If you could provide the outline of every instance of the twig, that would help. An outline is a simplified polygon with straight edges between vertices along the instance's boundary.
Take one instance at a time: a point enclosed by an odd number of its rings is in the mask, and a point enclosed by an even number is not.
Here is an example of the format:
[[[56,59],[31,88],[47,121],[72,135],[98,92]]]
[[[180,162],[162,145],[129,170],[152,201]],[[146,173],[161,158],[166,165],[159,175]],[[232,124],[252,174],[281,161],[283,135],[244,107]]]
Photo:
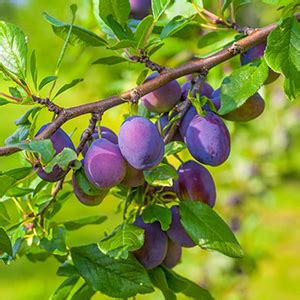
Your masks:
[[[38,102],[38,103],[43,105],[47,107],[50,112],[55,112],[53,113],[58,114],[64,109],[55,104],[48,98],[40,98],[36,96],[32,95],[32,98],[34,102]]]

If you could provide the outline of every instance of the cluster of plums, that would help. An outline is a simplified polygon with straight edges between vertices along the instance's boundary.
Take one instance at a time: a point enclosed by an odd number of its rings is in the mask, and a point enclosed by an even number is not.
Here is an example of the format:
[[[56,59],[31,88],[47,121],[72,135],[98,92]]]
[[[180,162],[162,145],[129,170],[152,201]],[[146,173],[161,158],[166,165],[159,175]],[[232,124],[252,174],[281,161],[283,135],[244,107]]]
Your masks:
[[[192,82],[186,82],[181,88],[178,82],[175,80],[142,97],[141,104],[145,106],[152,115],[158,117],[155,125],[149,119],[137,115],[128,117],[121,126],[118,135],[105,126],[96,127],[90,141],[86,143],[82,151],[83,158],[81,169],[73,172],[72,182],[75,194],[81,203],[92,206],[101,203],[111,188],[121,184],[129,189],[145,185],[144,175],[143,171],[153,168],[163,161],[165,147],[163,137],[166,132],[165,129],[170,127],[169,112],[181,101],[187,99]],[[259,94],[253,95],[240,107],[224,116],[219,116],[217,112],[221,105],[220,89],[214,90],[208,83],[204,82],[201,89],[201,95],[210,99],[211,105],[204,104],[203,109],[203,114],[199,115],[192,105],[181,119],[179,128],[172,139],[184,141],[191,155],[196,160],[190,160],[180,165],[177,171],[178,179],[174,181],[172,189],[180,201],[200,201],[214,208],[216,197],[216,189],[212,176],[203,165],[217,166],[225,162],[230,153],[230,134],[222,118],[227,120],[240,122],[252,120],[260,115],[264,109],[264,102]],[[142,248],[134,252],[138,260],[147,268],[153,268],[163,263],[170,268],[175,266],[180,259],[181,253],[181,247],[191,247],[195,245],[185,231],[180,222],[180,216],[178,206],[171,207],[172,221],[170,228],[165,232],[161,229],[160,223],[145,224],[141,216],[136,219],[134,224],[144,229],[145,233],[145,242]],[[75,149],[70,137],[60,128],[49,137],[57,154],[65,148]],[[50,173],[45,172],[42,165],[34,165],[36,172],[43,179],[52,183],[61,179],[69,172],[56,165]],[[249,50],[241,56],[241,63],[244,64],[263,55],[265,45],[261,45]],[[275,79],[277,75],[270,73],[267,83]],[[153,74],[145,80],[150,81],[159,74]],[[37,133],[41,133],[49,124],[45,124]],[[211,109],[213,104],[216,109]]]

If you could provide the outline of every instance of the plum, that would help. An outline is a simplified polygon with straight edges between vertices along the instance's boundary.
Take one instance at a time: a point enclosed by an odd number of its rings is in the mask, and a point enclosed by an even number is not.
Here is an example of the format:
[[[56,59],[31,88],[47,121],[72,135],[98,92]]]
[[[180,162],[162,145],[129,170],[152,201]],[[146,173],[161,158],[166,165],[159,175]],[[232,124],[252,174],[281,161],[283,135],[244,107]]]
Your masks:
[[[263,57],[266,46],[266,43],[263,43],[249,49],[240,55],[240,59],[241,65],[245,65],[256,59]],[[271,69],[269,67],[269,73],[268,77],[265,82],[265,84],[269,84],[276,80],[280,75],[280,74],[275,72]]]
[[[169,111],[180,101],[181,97],[181,89],[179,83],[175,80],[174,80],[142,97],[141,102],[146,107],[148,111],[158,113],[164,113]],[[147,78],[145,82],[149,81],[155,78],[160,74],[154,73]]]
[[[146,269],[150,269],[154,268],[158,266],[162,263],[166,256],[168,247],[168,239],[166,234],[162,230],[159,222],[155,222],[150,224],[145,224],[141,216],[135,220],[133,224],[143,229],[144,229],[144,245],[139,249],[133,252],[134,255],[139,261]]]
[[[104,138],[115,144],[118,144],[118,139],[115,133],[110,129],[104,126],[100,126],[101,138]],[[98,127],[96,127],[90,141],[89,142],[90,143],[95,140],[98,139],[99,139],[99,131]],[[81,150],[81,152],[83,156],[85,156],[88,149],[88,142],[84,145],[82,152]],[[82,133],[81,138],[82,140],[83,135]]]
[[[139,170],[138,170],[134,168],[128,164],[127,169],[127,171],[125,177],[121,183],[122,184],[127,187],[130,188],[136,187],[140,186],[144,184],[144,178],[143,171]]]
[[[181,121],[179,129],[181,136],[184,141],[186,140],[186,134],[188,127],[190,124],[192,120],[197,114],[195,107],[191,106],[187,111],[183,117]]]
[[[206,96],[207,98],[211,98],[214,91],[214,90],[207,82],[203,82],[203,83],[201,87],[201,91],[200,95],[202,96]],[[191,81],[187,81],[189,82],[185,82],[181,87],[182,95],[182,99],[185,100],[187,98],[189,90],[190,90],[191,85]]]
[[[139,20],[140,19],[142,19],[148,15],[150,11],[151,5],[151,0],[129,0],[131,8],[131,13],[132,17]]]
[[[175,267],[177,265],[181,258],[182,253],[182,249],[180,245],[170,239],[168,239],[168,248],[166,256],[163,262],[163,263],[166,267],[171,268]]]
[[[230,141],[230,135],[228,130],[222,119],[211,111],[207,111],[205,116],[198,115],[194,116],[187,129],[185,139],[187,147],[191,155],[198,161],[204,164],[215,166],[219,165],[226,161],[230,153],[231,144]]]
[[[94,185],[98,188],[103,189],[107,189],[119,184],[125,177],[127,169],[127,164],[122,155],[118,146],[107,140],[103,138],[94,141],[88,150],[84,159],[84,169],[88,179]]]
[[[213,178],[209,172],[205,167],[194,161],[191,160],[184,163],[179,167],[178,171],[178,179],[174,181],[174,189],[179,199],[185,201],[200,201],[208,205],[212,208],[214,206],[216,198],[216,190]]]
[[[167,232],[168,237],[175,243],[182,247],[189,247],[187,248],[193,247],[196,245],[186,232],[184,228],[180,222],[180,219],[179,206],[176,205],[171,208],[172,220],[171,224]]]
[[[158,130],[154,124],[146,118],[139,116],[133,116],[126,119],[121,126],[118,134],[119,146],[122,154],[130,165],[138,170],[145,170],[153,167],[159,164],[163,158],[164,152],[164,141],[160,135]]]
[[[170,121],[168,114],[164,114],[159,118],[155,124],[157,128],[160,128],[163,132],[163,129],[165,129],[164,133],[167,134],[171,127],[170,124],[168,127],[168,125]],[[179,129],[176,129],[176,130],[173,136],[172,141],[183,141],[183,140],[180,134]],[[172,119],[175,115],[172,115],[171,118]]]
[[[63,151],[64,148],[69,148],[75,151],[75,148],[73,143],[68,135],[60,128],[58,128],[49,138],[51,141],[56,154],[58,154]],[[46,173],[42,167],[42,166],[35,167],[35,170],[37,170],[37,175],[41,178],[46,181],[53,182],[59,181],[61,179],[68,173],[68,170],[64,170],[57,165],[55,165],[53,169],[50,173]],[[38,135],[42,132],[47,128],[49,124],[44,124],[39,130],[36,135]]]

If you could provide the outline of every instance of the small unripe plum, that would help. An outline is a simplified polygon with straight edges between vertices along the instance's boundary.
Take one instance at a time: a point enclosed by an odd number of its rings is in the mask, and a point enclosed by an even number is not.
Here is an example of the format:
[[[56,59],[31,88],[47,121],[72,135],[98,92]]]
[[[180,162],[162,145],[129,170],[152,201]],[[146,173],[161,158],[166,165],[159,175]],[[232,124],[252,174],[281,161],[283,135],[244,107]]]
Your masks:
[[[131,13],[132,17],[139,20],[140,19],[142,19],[148,15],[150,11],[151,5],[151,0],[129,0],[131,8]]]
[[[73,143],[68,135],[60,128],[58,128],[49,138],[51,141],[56,154],[58,154],[63,151],[64,148],[69,148],[75,151],[75,148]],[[46,173],[42,167],[40,165],[37,169],[37,175],[41,178],[46,181],[53,182],[59,181],[61,179],[67,174],[68,170],[64,170],[57,165],[55,165],[50,173]],[[46,124],[41,127],[37,133],[38,136],[41,133],[47,128],[49,124]]]
[[[117,185],[124,179],[127,170],[127,166],[126,162],[123,157],[118,146],[103,138],[94,141],[91,145],[86,154],[84,161],[84,169],[88,179],[94,185],[98,188],[103,189],[107,189]]]
[[[144,245],[139,249],[133,252],[134,255],[139,261],[146,269],[151,269],[156,267],[160,265],[163,261],[165,259],[168,247],[168,239],[166,234],[162,230],[160,226],[159,222],[156,222],[149,224],[144,223],[142,217],[138,217],[133,224],[143,229],[144,229]]]
[[[141,101],[144,106],[151,112],[160,113],[164,113],[169,111],[180,101],[181,95],[181,90],[180,86],[176,80],[174,80],[142,97]],[[149,81],[155,78],[160,74],[154,73],[147,78],[145,82]]]
[[[189,151],[192,156],[201,163],[213,166],[217,166],[221,164],[226,161],[230,153],[231,144],[230,139],[230,135],[228,130],[222,119],[211,111],[207,111],[205,116],[196,115],[192,120],[189,125],[186,132],[186,144]]]
[[[203,82],[201,87],[201,91],[200,95],[203,96],[204,96],[210,99],[214,90],[207,82]],[[185,82],[181,87],[182,93],[182,98],[183,100],[187,98],[191,85],[191,81],[187,81],[189,82]]]
[[[157,165],[162,161],[164,153],[164,141],[160,135],[158,130],[154,124],[146,118],[139,116],[133,116],[126,119],[121,126],[118,136],[120,151],[121,149],[122,154],[131,166],[138,170],[145,170],[153,167]]]
[[[118,138],[114,132],[110,129],[104,126],[100,126],[101,138],[102,138],[106,139],[115,144],[118,144]],[[92,134],[91,139],[89,142],[91,143],[93,141],[97,139],[99,139],[99,134],[98,127],[95,127],[94,133]],[[88,143],[86,143],[83,148],[82,152],[81,152],[83,156],[85,156],[88,149]],[[83,133],[81,136],[81,140],[83,137]]]
[[[188,248],[196,246],[196,245],[190,237],[186,232],[184,228],[180,222],[180,217],[179,206],[174,206],[171,208],[172,220],[171,224],[167,232],[167,234],[170,239],[175,243],[182,247],[188,247]]]
[[[164,114],[159,118],[155,124],[158,129],[160,128],[163,132],[163,129],[167,127],[165,133],[166,135],[169,131],[172,125],[169,125],[168,127],[169,122],[170,122],[168,114]],[[176,129],[175,134],[173,136],[172,141],[183,141],[183,140],[180,134],[179,129]],[[174,117],[173,115],[171,118]]]
[[[245,65],[256,59],[263,57],[266,46],[266,43],[263,43],[249,49],[240,55],[240,59],[241,65]],[[266,81],[265,80],[265,84],[269,84],[276,80],[280,75],[280,74],[275,72],[271,69],[269,67],[269,75]]]
[[[204,203],[210,206],[211,208],[214,207],[216,198],[216,190],[214,181],[210,173],[205,167],[194,161],[191,160],[184,163],[179,167],[178,171],[178,179],[174,181],[174,188],[179,199],[183,201],[199,201]]]
[[[145,181],[144,178],[143,171],[139,170],[138,170],[134,168],[128,164],[127,169],[127,171],[125,177],[121,183],[122,184],[127,187],[130,188],[137,187],[143,185]]]
[[[83,192],[83,191],[79,186],[76,180],[76,178],[74,174],[73,173],[72,179],[72,183],[75,195],[79,201],[83,204],[87,206],[95,206],[100,204],[106,196],[110,190],[106,189],[99,190],[98,189],[99,193],[94,195],[89,195]]]
[[[168,248],[166,256],[163,262],[163,264],[167,267],[171,269],[177,265],[181,258],[182,253],[182,249],[180,245],[170,239],[168,239]]]

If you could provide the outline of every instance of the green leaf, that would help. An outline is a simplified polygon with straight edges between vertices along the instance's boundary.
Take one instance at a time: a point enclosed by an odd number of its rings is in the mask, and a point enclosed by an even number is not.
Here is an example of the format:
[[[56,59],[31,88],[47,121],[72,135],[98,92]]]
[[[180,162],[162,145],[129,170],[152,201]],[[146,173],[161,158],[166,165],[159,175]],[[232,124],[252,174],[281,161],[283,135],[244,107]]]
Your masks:
[[[53,168],[57,165],[64,170],[67,170],[70,163],[71,162],[77,159],[77,155],[75,151],[73,149],[69,148],[64,148],[63,151],[62,151],[55,156],[47,165],[44,169],[45,172],[48,173],[52,172]]]
[[[80,168],[73,173],[74,175],[79,188],[86,194],[92,196],[100,195],[99,194],[99,189],[97,188],[92,184],[91,184],[86,175],[83,167]]]
[[[4,252],[11,256],[13,256],[13,254],[12,245],[9,237],[6,232],[3,228],[0,228],[0,252]]]
[[[286,90],[290,99],[295,99],[300,92],[300,59],[299,61],[300,53],[300,25],[294,16],[286,19],[276,28],[269,34],[267,46],[265,53],[265,58],[269,66],[276,72],[282,72],[288,80],[285,84],[285,92]]]
[[[225,78],[222,83],[221,90],[221,107],[218,112],[221,116],[236,109],[242,105],[247,99],[259,90],[259,88],[263,85],[267,78],[269,73],[268,67],[264,60],[256,60],[233,71],[231,75]]]
[[[172,19],[169,22],[166,26],[164,26],[160,36],[161,39],[164,39],[175,34],[177,32],[182,29],[186,26],[190,24],[190,20],[179,15],[180,16],[176,16]]]
[[[153,28],[153,24],[154,20],[152,15],[148,15],[150,16],[145,17],[138,25],[135,32],[134,37],[135,40],[137,44],[137,48],[144,48],[145,45],[151,33]]]
[[[79,276],[73,276],[68,278],[56,289],[56,290],[52,296],[51,295],[50,300],[67,300],[74,287],[78,281],[79,280]]]
[[[48,76],[44,78],[43,78],[39,85],[38,90],[40,90],[45,86],[50,83],[54,81],[59,77],[56,76]]]
[[[142,217],[145,223],[152,223],[156,221],[160,222],[162,230],[167,231],[168,230],[171,223],[171,214],[170,209],[153,204],[146,207],[143,212]]]
[[[37,70],[36,57],[35,50],[33,50],[31,56],[30,63],[31,77],[35,87],[36,90],[37,88],[37,77],[38,75]]]
[[[178,175],[175,169],[171,166],[167,164],[160,164],[160,165],[150,170],[144,171],[144,176],[147,183],[154,186],[172,186],[173,184],[173,178],[174,180],[178,178]]]
[[[180,203],[180,208],[181,222],[186,231],[193,240],[197,244],[204,249],[214,250],[222,253],[230,257],[239,258],[243,257],[243,251],[234,235],[226,223],[207,205],[197,201],[185,201]]]
[[[150,69],[144,69],[139,75],[136,81],[137,86],[138,85],[142,84],[145,80],[148,74],[149,70]]]
[[[155,20],[158,20],[161,15],[163,14],[170,3],[170,0],[152,0],[151,2],[152,8],[152,12]]]
[[[24,145],[24,148],[29,151],[37,153],[41,154],[40,155],[42,164],[46,164],[52,161],[53,157],[55,156],[56,152],[53,147],[52,141],[50,139],[46,139],[44,140],[37,140],[31,141],[28,145]]]
[[[0,106],[7,105],[5,104],[11,103],[11,102],[5,99],[0,97]]]
[[[26,38],[24,34],[18,27],[13,24],[7,23],[3,21],[0,21],[0,67],[3,66],[6,70],[20,78],[24,80],[26,75],[27,46]]]
[[[133,33],[129,27],[125,24],[123,27],[119,22],[116,21],[112,15],[110,15],[107,17],[107,21],[111,30],[112,30],[113,35],[112,37],[116,39],[123,40],[133,40],[134,38]],[[115,34],[115,38],[114,36]]]
[[[5,175],[0,175],[0,197],[3,197],[5,194],[12,186],[16,181],[13,177]]]
[[[94,225],[103,223],[107,218],[106,216],[91,216],[89,217],[85,217],[77,220],[64,222],[62,224],[66,229],[70,231],[79,229],[87,225]]]
[[[20,126],[17,129],[12,135],[5,139],[5,144],[7,145],[11,145],[17,143],[18,143],[27,139],[30,130],[30,126],[28,125]]]
[[[53,99],[57,97],[59,95],[71,88],[78,84],[79,83],[83,81],[83,79],[81,78],[79,79],[75,79],[70,83],[66,84],[60,88],[53,98]]]
[[[99,0],[99,14],[101,19],[108,25],[110,25],[107,19],[110,15],[119,23],[123,26],[125,23],[126,25],[130,12],[130,5],[128,0]]]
[[[2,204],[0,201],[0,226],[5,226],[10,224],[11,223],[9,215],[5,206],[3,202]]]
[[[68,261],[63,262],[59,267],[56,274],[59,276],[66,277],[70,277],[74,275],[79,275],[79,274],[77,270],[73,264],[71,264],[71,262],[67,260]]]
[[[224,0],[223,7],[222,8],[222,12],[224,12],[230,5],[233,1],[234,0]]]
[[[116,56],[108,56],[110,57],[106,57],[100,58],[92,63],[93,64],[99,64],[112,65],[117,64],[128,61],[124,58]]]
[[[137,262],[135,258],[131,255],[125,260],[122,259],[116,260],[107,256],[101,252],[96,244],[86,246],[71,248],[71,255],[75,266],[86,281],[94,290],[99,291],[111,297],[121,298],[132,297],[139,293],[140,294],[150,293],[154,291],[147,273],[143,267]]]
[[[202,48],[209,47],[209,49],[213,48],[215,49],[219,49],[223,48],[226,44],[232,41],[236,35],[236,32],[233,30],[227,30],[225,31],[213,31],[201,36],[198,42],[198,48]]]
[[[107,44],[107,43],[104,39],[92,32],[82,27],[74,25],[68,24],[58,20],[44,12],[43,14],[45,18],[52,26],[54,33],[58,36],[64,40],[66,40],[69,31],[71,26],[72,26],[72,31],[69,38],[69,43],[75,46],[79,45],[86,46],[99,47],[108,45]]]
[[[30,117],[34,118],[37,112],[38,112],[43,108],[41,107],[34,107],[30,109],[23,115],[16,120],[15,123],[17,126],[22,125],[30,125],[31,123],[29,119]]]
[[[106,237],[101,241],[99,243],[99,249],[105,254],[117,259],[121,258],[126,260],[128,257],[129,251],[139,250],[143,246],[144,240],[144,230],[138,227],[131,224],[124,224],[117,227],[110,235]]]
[[[12,197],[20,197],[31,193],[35,190],[30,188],[24,187],[13,187],[11,188],[10,188],[6,194],[7,196]]]
[[[67,254],[67,250],[65,240],[65,228],[61,226],[57,227],[55,227],[50,229],[50,233],[47,237],[43,237],[40,242],[40,246],[47,251],[57,255],[63,255]]]
[[[273,5],[281,6],[280,7],[288,5],[292,3],[295,3],[295,0],[263,0],[262,2]]]
[[[186,147],[185,143],[177,141],[173,141],[165,145],[165,157],[175,154],[176,154],[186,149]]]
[[[72,300],[90,300],[92,297],[96,292],[86,283],[84,283],[73,295],[71,299]]]
[[[33,167],[21,167],[23,168],[18,168],[10,170],[4,173],[6,175],[12,177],[16,180],[20,180],[26,177],[33,171],[32,168]]]
[[[125,48],[134,48],[136,47],[136,43],[134,41],[128,40],[122,40],[118,42],[114,45],[108,48],[112,50],[117,50]]]
[[[165,274],[162,268],[159,267],[154,269],[148,270],[148,273],[151,280],[154,285],[155,286],[162,291],[163,294],[165,299],[168,300],[176,300],[177,298],[174,292],[169,288],[166,278]]]

